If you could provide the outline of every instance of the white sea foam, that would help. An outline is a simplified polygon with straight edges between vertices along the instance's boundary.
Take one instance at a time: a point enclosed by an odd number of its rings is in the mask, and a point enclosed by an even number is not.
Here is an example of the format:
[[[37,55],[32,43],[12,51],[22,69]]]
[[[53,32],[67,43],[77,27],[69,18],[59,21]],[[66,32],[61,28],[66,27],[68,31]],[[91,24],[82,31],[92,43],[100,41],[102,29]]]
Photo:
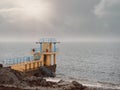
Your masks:
[[[92,88],[96,88],[96,90],[97,90],[98,87],[98,90],[100,89],[100,90],[106,90],[106,89],[108,90],[108,89],[112,89],[112,90],[119,90],[120,89],[120,85],[116,85],[115,84],[114,85],[110,83],[105,83],[104,82],[102,83],[102,82],[100,83],[99,82],[94,82],[94,83],[93,82],[90,82],[88,81],[87,83],[86,81],[76,81],[84,85],[84,86],[87,86]],[[49,78],[45,78],[47,81],[52,81],[52,82],[59,82],[60,80],[63,80],[62,78],[51,78],[49,77]],[[72,81],[75,81],[72,79],[71,81],[70,79],[64,79],[64,81],[67,81],[67,82],[72,82]],[[101,88],[101,89],[100,89]]]

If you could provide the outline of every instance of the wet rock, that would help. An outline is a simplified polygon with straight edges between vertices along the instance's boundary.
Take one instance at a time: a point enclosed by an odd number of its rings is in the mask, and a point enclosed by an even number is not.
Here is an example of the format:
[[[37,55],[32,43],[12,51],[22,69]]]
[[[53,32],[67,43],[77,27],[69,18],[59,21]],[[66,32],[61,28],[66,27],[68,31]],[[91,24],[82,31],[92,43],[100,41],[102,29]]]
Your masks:
[[[61,80],[57,83],[57,82],[46,81],[46,79],[41,78],[43,77],[37,77],[33,75],[36,73],[47,76],[51,76],[50,74],[52,73],[48,71],[50,70],[46,71],[49,73],[45,74],[47,73],[42,74],[44,73],[40,70],[32,72],[29,72],[29,75],[28,73],[24,73],[13,70],[9,67],[2,67],[4,68],[0,68],[0,82],[1,86],[3,84],[12,85],[18,88],[16,89],[17,88],[12,88],[5,86],[7,87],[2,87],[2,89],[1,88],[0,86],[0,90],[15,90],[19,90],[19,88],[32,87],[45,87],[46,89],[44,90],[48,90],[47,88],[52,88],[51,90],[54,88],[56,90],[87,90],[83,85],[75,81],[71,82],[72,83]]]
[[[41,67],[40,70],[42,75],[48,77],[55,77],[55,76],[54,72],[51,72],[53,71],[46,67]],[[39,74],[38,73],[38,75],[39,75]]]
[[[83,90],[87,87],[85,87],[81,84],[75,81],[71,82],[72,83],[68,82],[65,81],[61,83],[57,83],[58,87],[61,88],[63,89],[61,90]]]
[[[22,81],[26,82],[29,86],[39,86],[50,87],[54,87],[52,86],[57,84],[55,82],[45,81],[47,80],[39,77],[32,76],[30,77],[23,78],[25,79]]]
[[[25,82],[23,81],[19,82],[21,83],[14,85],[20,88],[23,88],[29,85]]]
[[[20,72],[15,70],[10,69],[10,73],[11,71],[20,81],[25,77],[25,73]]]
[[[57,83],[62,83],[66,81],[63,80],[61,80]]]
[[[70,85],[66,85],[61,88],[64,90],[76,90],[76,87],[72,84],[68,84]]]
[[[0,68],[3,68],[3,66],[4,65],[0,64]]]
[[[82,84],[79,83],[75,81],[72,81],[72,84],[81,89],[83,87]]]
[[[28,75],[30,75],[38,77],[55,77],[55,73],[53,72],[51,68],[53,66],[47,67],[43,67],[45,66],[41,67],[37,70],[33,71],[35,70],[32,71],[29,71]]]
[[[86,87],[79,83],[75,81],[72,81],[72,83],[75,87],[77,89],[82,90],[86,88]]]
[[[82,86],[81,84],[75,81],[72,81],[72,84],[76,86],[77,86],[81,85]]]
[[[10,84],[19,83],[20,82],[19,78],[15,75],[14,71],[13,71],[9,68],[1,68],[0,71],[0,84]],[[18,73],[20,72],[16,72],[16,74]]]
[[[51,66],[45,66],[48,68],[53,72],[56,72],[56,69],[57,65],[55,64]]]
[[[66,86],[70,84],[70,82],[60,82],[62,83],[57,83],[58,87],[61,87]]]
[[[25,81],[26,81],[26,82],[35,80],[38,79],[34,76],[30,76],[32,77],[27,77],[22,80]]]
[[[46,80],[39,77],[40,78],[38,78],[34,76],[30,76],[32,77],[27,77],[22,80],[25,82],[30,86],[42,86],[42,82],[45,81],[46,83]]]
[[[43,77],[55,77],[55,72],[54,72],[56,68],[56,65],[51,65],[53,66],[47,66],[41,67],[36,70],[33,70],[26,72],[26,76],[30,76]]]
[[[39,77],[44,77],[44,76],[41,71],[40,72],[36,72],[34,75],[34,76]]]
[[[41,86],[47,86],[47,83],[45,79],[42,79],[39,84]]]
[[[53,85],[57,85],[57,83],[55,82],[47,81],[49,87],[53,87]]]
[[[22,89],[14,87],[10,87],[0,86],[0,90],[25,90],[23,89]]]

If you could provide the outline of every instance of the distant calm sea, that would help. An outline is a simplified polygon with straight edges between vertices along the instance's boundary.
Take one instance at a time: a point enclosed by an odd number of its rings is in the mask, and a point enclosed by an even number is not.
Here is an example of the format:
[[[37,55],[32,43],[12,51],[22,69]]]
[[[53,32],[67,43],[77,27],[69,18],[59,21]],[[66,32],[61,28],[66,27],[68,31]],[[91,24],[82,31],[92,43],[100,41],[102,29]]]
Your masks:
[[[100,84],[101,83],[108,85],[109,84],[114,85],[114,84],[119,86],[120,84],[120,43],[61,43],[59,46],[59,52],[57,59],[57,78],[62,78],[68,80],[77,80],[81,82],[85,83],[89,82],[94,84],[96,82]],[[4,60],[7,58],[18,57],[25,56],[30,54],[31,48],[38,47],[35,43],[0,43],[0,60]]]

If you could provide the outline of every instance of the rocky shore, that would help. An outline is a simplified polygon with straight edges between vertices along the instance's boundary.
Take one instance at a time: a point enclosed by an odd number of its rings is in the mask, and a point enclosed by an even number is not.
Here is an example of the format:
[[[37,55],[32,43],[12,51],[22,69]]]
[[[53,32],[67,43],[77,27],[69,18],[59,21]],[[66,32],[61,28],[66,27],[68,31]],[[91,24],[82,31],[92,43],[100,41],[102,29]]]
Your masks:
[[[43,78],[45,77],[49,77],[47,76],[52,75],[54,78],[54,74],[53,73],[49,73],[49,74],[44,72],[44,70],[39,69],[39,70],[32,72],[32,74],[29,73],[31,72],[27,73],[19,72],[11,69],[10,67],[4,67],[2,68],[1,66],[0,71],[0,90],[113,90],[111,89],[106,89],[96,88],[84,86],[81,84],[75,81],[69,82],[61,80],[58,82],[45,81],[47,80]]]

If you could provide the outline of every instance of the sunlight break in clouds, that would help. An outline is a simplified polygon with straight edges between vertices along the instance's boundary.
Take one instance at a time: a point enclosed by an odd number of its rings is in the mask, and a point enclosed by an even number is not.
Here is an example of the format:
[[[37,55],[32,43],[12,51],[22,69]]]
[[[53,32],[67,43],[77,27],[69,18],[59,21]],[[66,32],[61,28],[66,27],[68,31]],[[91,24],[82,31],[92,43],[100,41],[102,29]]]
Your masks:
[[[52,8],[51,10],[52,6],[50,5],[51,4],[42,0],[9,0],[9,4],[10,3],[12,7],[8,8],[4,7],[0,9],[0,15],[3,15],[5,17],[9,17],[9,19],[16,19],[16,16],[18,20],[18,16],[20,19],[28,19],[26,18],[31,19],[31,18],[43,20],[44,18],[44,20],[50,16],[51,14]]]

